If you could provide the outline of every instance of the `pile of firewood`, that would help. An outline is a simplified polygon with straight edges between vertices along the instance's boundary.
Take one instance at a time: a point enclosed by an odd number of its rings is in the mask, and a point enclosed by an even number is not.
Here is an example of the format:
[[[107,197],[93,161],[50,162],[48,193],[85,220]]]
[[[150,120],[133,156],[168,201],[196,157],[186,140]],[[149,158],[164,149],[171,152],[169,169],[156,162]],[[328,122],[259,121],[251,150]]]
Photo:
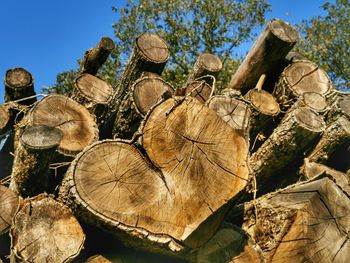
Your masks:
[[[175,88],[160,76],[170,55],[166,43],[157,35],[146,33],[136,38],[133,52],[115,88],[95,75],[114,47],[114,42],[105,36],[96,47],[87,51],[82,61],[73,92],[68,96],[50,94],[37,101],[31,74],[22,68],[8,69],[5,78],[5,103],[0,106],[0,135],[4,142],[0,155],[0,261],[25,262],[185,262],[346,262],[350,255],[350,158],[350,95],[334,90],[326,72],[300,55],[291,51],[300,37],[295,28],[284,21],[273,19],[267,25],[226,87],[218,91],[216,78],[222,67],[221,59],[207,52],[199,56],[183,86]],[[112,245],[115,239],[133,250],[127,254]]]

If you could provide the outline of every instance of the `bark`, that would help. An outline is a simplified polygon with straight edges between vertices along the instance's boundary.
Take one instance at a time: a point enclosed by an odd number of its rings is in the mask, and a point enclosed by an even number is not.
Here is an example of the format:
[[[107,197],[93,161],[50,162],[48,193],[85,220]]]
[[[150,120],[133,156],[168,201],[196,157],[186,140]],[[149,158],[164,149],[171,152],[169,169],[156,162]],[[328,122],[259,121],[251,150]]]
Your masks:
[[[350,243],[348,242],[348,233],[350,229],[349,211],[350,205],[349,196],[338,188],[332,181],[327,178],[301,183],[262,197],[249,203],[244,204],[239,213],[244,215],[238,219],[244,222],[240,224],[244,230],[250,234],[262,250],[266,262],[293,262],[297,263],[306,262],[347,262],[350,252]]]
[[[148,111],[161,100],[163,96],[171,97],[174,92],[173,87],[158,76],[153,75],[151,76],[145,76],[138,79],[130,89],[128,93],[124,98],[116,114],[116,117],[114,122],[113,133],[114,138],[131,139],[139,127],[141,122]]]
[[[331,103],[329,112],[327,114],[327,123],[330,124],[335,121],[342,116],[344,116],[350,119],[350,97],[349,93],[346,93],[336,92],[332,98],[333,99],[333,103]]]
[[[302,162],[304,153],[315,143],[315,141],[325,129],[325,124],[322,116],[307,108],[298,108],[287,113],[281,123],[273,132],[270,136],[250,158],[251,173],[256,177],[259,193],[267,192],[265,190],[273,190],[297,180],[298,178],[288,177],[288,173],[296,170],[295,163]],[[268,189],[272,187],[274,189]]]
[[[85,238],[84,234],[81,227],[78,222],[67,207],[46,195],[42,194],[30,199],[26,199],[16,214],[10,231],[11,239],[11,263],[16,262],[69,262],[77,256],[82,248]]]
[[[75,159],[67,173],[60,190],[60,196],[75,212],[79,218],[113,233],[125,242],[144,249],[183,256],[191,249],[199,247],[213,235],[221,222],[228,205],[246,186],[248,179],[248,171],[246,161],[248,151],[245,139],[225,123],[212,111],[192,98],[188,97],[180,100],[169,99],[153,108],[146,118],[139,141],[140,145],[118,140],[110,140],[99,142],[87,148]]]
[[[0,236],[5,233],[9,230],[12,223],[12,220],[18,208],[19,203],[19,199],[17,194],[8,188],[2,185],[0,185]]]
[[[71,98],[84,106],[88,109],[90,113],[96,116],[96,121],[99,126],[105,125],[107,121],[107,117],[108,107],[111,104],[113,95],[113,89],[111,85],[101,79],[90,74],[85,73],[78,76],[75,81],[75,87],[72,94]]]
[[[285,68],[280,77],[276,85],[273,93],[277,99],[281,106],[282,110],[286,110],[293,105],[297,98],[301,96],[306,92],[313,92],[325,96],[331,92],[332,92],[332,85],[330,80],[326,72],[325,72],[315,64],[310,61],[306,60],[298,60]]]
[[[21,136],[19,145],[16,149],[14,162],[11,177],[10,189],[24,197],[33,196],[48,190],[49,174],[49,164],[54,159],[56,150],[62,139],[63,135],[61,131],[57,128],[54,128],[42,125],[27,126]]]
[[[114,42],[111,38],[107,37],[102,37],[100,41],[96,47],[92,48],[87,51],[86,52],[84,56],[79,69],[80,73],[87,73],[95,76],[98,70],[103,64],[107,59],[110,53],[114,50],[115,46]]]
[[[265,28],[261,34],[232,78],[228,86],[231,89],[237,89],[241,90],[243,94],[256,85],[261,75],[266,74],[267,76],[277,67],[281,64],[284,58],[293,47],[299,39],[299,35],[296,29],[289,24],[281,20],[276,19],[272,19]]]
[[[4,97],[5,102],[14,101],[30,97],[35,95],[33,80],[32,74],[22,68],[15,68],[6,71],[5,80],[4,82],[5,86],[5,99]],[[20,104],[28,105],[32,104],[36,102],[36,97],[24,100],[19,101]]]
[[[214,94],[215,90],[216,81],[214,76],[206,75],[199,78],[188,83],[185,87],[183,92],[184,94],[185,95],[194,97],[203,104]]]

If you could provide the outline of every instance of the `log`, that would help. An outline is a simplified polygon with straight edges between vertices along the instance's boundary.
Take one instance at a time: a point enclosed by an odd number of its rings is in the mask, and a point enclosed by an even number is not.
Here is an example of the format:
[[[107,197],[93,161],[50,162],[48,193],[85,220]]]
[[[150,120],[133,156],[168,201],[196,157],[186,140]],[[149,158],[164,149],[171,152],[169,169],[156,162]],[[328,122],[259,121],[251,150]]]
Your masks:
[[[327,73],[320,68],[312,62],[307,60],[298,60],[285,68],[280,77],[274,89],[273,93],[280,104],[282,110],[286,110],[293,105],[297,98],[301,96],[306,92],[313,92],[325,96],[332,91],[332,85]]]
[[[0,185],[0,236],[5,233],[9,230],[12,223],[12,220],[18,208],[19,204],[19,199],[17,194],[8,188],[2,185]]]
[[[112,263],[112,262],[101,255],[95,255],[90,257],[89,257],[86,262],[87,263]]]
[[[83,59],[81,62],[79,72],[82,73],[87,73],[95,76],[98,70],[103,64],[107,59],[110,53],[114,50],[115,46],[114,42],[111,38],[107,37],[102,37],[100,41],[96,47],[92,48],[85,52]]]
[[[212,111],[192,97],[178,99],[171,98],[153,108],[146,118],[139,141],[141,145],[119,140],[107,140],[93,144],[76,157],[69,169],[60,188],[59,198],[70,206],[81,220],[99,227],[134,246],[152,251],[184,256],[190,249],[199,247],[213,235],[221,222],[228,205],[247,186],[248,172],[246,161],[248,150],[244,138],[224,122]]]
[[[10,129],[10,112],[8,107],[4,105],[0,105],[0,141],[2,140],[2,136]]]
[[[235,219],[244,221],[238,225],[250,234],[262,250],[266,262],[293,262],[297,263],[306,262],[347,262],[350,255],[350,242],[348,242],[348,233],[350,229],[349,211],[350,205],[349,197],[343,192],[328,178],[301,183],[262,197],[254,201],[244,204],[239,213],[243,215]]]
[[[31,110],[26,118],[19,125],[18,131],[19,130],[28,125],[32,125],[39,124],[57,128],[61,130],[63,134],[63,137],[57,149],[59,153],[65,156],[74,156],[86,147],[94,142],[98,140],[98,129],[95,120],[95,116],[91,115],[85,107],[71,99],[62,95],[52,94],[47,96],[37,103]]]
[[[4,79],[5,89],[5,99],[4,97],[5,102],[21,100],[18,104],[30,105],[36,102],[36,97],[32,97],[36,94],[34,90],[33,78],[31,74],[23,68],[13,68],[15,69],[10,69],[6,71],[5,80]],[[30,99],[20,100],[28,97],[31,97]]]
[[[87,108],[89,112],[96,116],[96,121],[99,126],[103,126],[107,121],[108,106],[112,101],[113,93],[113,89],[111,85],[99,78],[90,74],[85,73],[80,75],[75,79],[74,88],[71,98]]]
[[[63,137],[63,133],[57,128],[50,127],[43,125],[34,125],[32,126],[27,126],[21,136],[19,145],[16,149],[13,167],[11,177],[10,189],[19,194],[23,197],[34,196],[47,190],[49,181],[49,164],[54,159],[56,150]]]
[[[327,101],[326,97],[324,95],[314,92],[306,92],[301,95],[293,105],[292,107],[298,108],[299,107],[307,107],[311,109],[320,114],[325,115],[329,109],[330,108]]]
[[[78,222],[67,207],[46,195],[42,194],[32,198],[26,199],[15,216],[13,222],[10,233],[11,239],[11,262],[69,262],[77,256],[82,248],[85,238],[83,231]]]
[[[239,89],[244,94],[256,85],[261,75],[266,73],[267,77],[274,69],[280,65],[284,58],[293,47],[299,39],[299,35],[296,29],[288,23],[278,19],[271,19],[253,46],[248,53],[246,57],[233,76],[228,86],[231,89]]]
[[[256,177],[259,193],[263,193],[269,190],[273,190],[279,187],[286,186],[299,178],[287,176],[287,174],[296,170],[295,163],[302,162],[304,158],[304,152],[308,150],[319,136],[325,130],[325,123],[322,116],[307,108],[298,108],[287,113],[279,126],[273,132],[270,136],[250,158],[250,166],[252,175]],[[272,187],[274,189],[268,189]]]
[[[184,91],[183,90],[184,95],[191,96],[195,98],[203,104],[214,94],[215,90],[216,81],[214,76],[208,75],[204,76],[190,82],[185,86]]]
[[[120,105],[119,109],[116,113],[116,117],[114,122],[113,133],[114,138],[131,139],[139,127],[141,122],[148,111],[161,100],[163,96],[171,97],[174,92],[173,87],[158,76],[154,75],[146,75],[138,79],[130,89]]]

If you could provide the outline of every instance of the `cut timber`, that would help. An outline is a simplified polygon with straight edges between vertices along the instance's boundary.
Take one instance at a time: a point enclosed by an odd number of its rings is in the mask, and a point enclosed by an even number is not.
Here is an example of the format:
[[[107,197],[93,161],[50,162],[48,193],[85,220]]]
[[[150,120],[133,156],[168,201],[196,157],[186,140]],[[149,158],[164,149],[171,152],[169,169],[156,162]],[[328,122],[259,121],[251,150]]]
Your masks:
[[[243,230],[235,226],[226,224],[227,225],[219,229],[217,233],[206,243],[199,249],[196,255],[196,260],[193,262],[202,263],[253,263],[257,263],[264,262],[261,249],[255,244]]]
[[[292,107],[307,107],[311,109],[320,114],[323,114],[329,109],[327,101],[325,97],[325,96],[315,92],[305,92],[298,98],[296,103],[294,103]]]
[[[207,241],[215,232],[222,220],[226,207],[247,185],[248,177],[248,170],[246,161],[248,152],[245,139],[224,122],[212,111],[193,98],[187,97],[180,100],[170,98],[152,109],[145,122],[141,139],[144,150],[140,151],[138,147],[121,140],[109,140],[95,143],[78,155],[71,165],[60,188],[60,198],[72,207],[79,218],[113,233],[125,242],[149,250],[182,255],[190,248],[198,247]],[[147,153],[147,157],[141,153]]]
[[[215,91],[215,81],[216,83],[215,77],[208,75],[207,75],[188,83],[184,91],[185,95],[189,95],[196,98],[199,101],[204,104],[214,93]]]
[[[152,75],[154,76],[146,76],[139,79],[134,84],[130,89],[127,95],[125,96],[123,101],[120,105],[119,109],[116,113],[115,124],[114,122],[113,132],[114,138],[131,139],[139,127],[141,122],[148,111],[161,100],[163,96],[172,96],[173,90],[172,86],[163,80],[158,76]]]
[[[210,109],[214,110],[217,114],[219,116],[229,125],[234,129],[240,132],[244,137],[248,138],[249,118],[250,120],[251,110],[248,104],[242,100],[236,97],[231,97],[227,95],[219,95],[211,97],[208,101],[207,105]]]
[[[7,70],[4,83],[5,85],[5,102],[14,101],[22,99],[29,97],[36,95],[35,94],[33,83],[33,77],[29,72],[22,68],[16,68]],[[37,101],[35,97],[30,99],[19,101],[20,104],[28,105],[32,104]]]
[[[11,190],[8,188],[2,185],[0,185],[0,235],[1,235],[8,231],[12,223],[12,220],[18,208],[19,203],[19,199],[16,193]]]
[[[199,78],[207,75],[211,75],[215,77],[216,77],[219,72],[221,71],[222,67],[222,63],[220,59],[216,56],[212,54],[208,53],[203,53],[205,54],[200,55],[195,63],[191,72],[190,72],[186,81],[185,87],[189,85],[190,83]]]
[[[28,114],[28,123],[24,123],[30,125],[39,124],[46,125],[50,127],[55,127],[61,130],[63,134],[63,138],[58,148],[58,150],[62,155],[73,156],[98,139],[98,129],[95,121],[95,117],[89,113],[85,107],[71,99],[62,95],[53,94],[46,97],[37,103]]]
[[[299,35],[296,29],[289,24],[281,20],[276,19],[272,19],[261,34],[232,78],[228,86],[231,89],[240,89],[243,94],[256,85],[261,75],[265,73],[268,77],[270,72],[274,70],[274,68],[279,66],[285,57],[299,39]]]
[[[85,238],[84,234],[81,227],[76,219],[67,207],[51,198],[43,194],[31,199],[26,199],[15,216],[13,222],[10,233],[11,237],[11,262],[56,262],[58,263],[69,262],[77,256],[82,248]]]
[[[1,136],[8,131],[9,128],[10,116],[9,108],[8,107],[4,105],[0,105],[0,142],[1,140]]]
[[[96,47],[92,48],[87,51],[86,52],[83,59],[81,63],[80,70],[79,68],[80,73],[88,73],[92,75],[95,75],[99,69],[107,59],[110,53],[114,50],[115,46],[114,42],[111,38],[107,37],[102,37],[100,41]]]
[[[307,158],[311,161],[309,162],[326,163],[329,158],[336,149],[342,145],[350,140],[350,119],[345,116],[340,116],[338,119],[328,125],[323,134],[320,140],[314,149]]]
[[[273,93],[277,99],[277,101],[281,104],[281,108],[284,110],[288,109],[295,101],[295,100],[306,92],[312,92],[324,95],[328,94],[332,89],[332,85],[327,73],[320,68],[315,64],[310,61],[306,60],[298,60],[285,68],[280,77],[276,85]]]
[[[325,129],[325,123],[323,119],[320,115],[308,108],[297,108],[297,109],[289,111],[285,116],[281,123],[273,132],[270,136],[250,158],[250,165],[252,174],[256,176],[259,192],[267,192],[265,188],[272,187],[275,189],[293,181],[295,181],[299,178],[288,178],[287,173],[298,168],[291,166],[296,162],[302,162],[304,158],[304,153]]]
[[[55,152],[62,139],[63,135],[59,129],[42,125],[36,125],[32,126],[27,126],[21,136],[20,141],[16,149],[14,162],[11,177],[10,189],[21,195],[23,197],[34,196],[47,190],[48,186],[50,172],[49,171],[49,165],[55,156]]]
[[[94,255],[96,256],[91,256],[91,257],[87,259],[86,263],[113,263],[101,255]]]
[[[113,94],[113,89],[111,85],[101,79],[90,74],[81,74],[76,78],[75,83],[75,87],[72,94],[71,98],[86,107],[90,113],[95,114],[97,123],[100,125],[106,122],[106,117],[108,105],[111,103]]]
[[[244,217],[242,228],[250,234],[262,250],[266,262],[300,263],[305,262],[323,263],[332,262],[339,263],[348,262],[350,254],[350,244],[348,234],[350,230],[350,214],[349,216],[350,202],[348,196],[337,187],[329,178],[324,178],[320,180],[298,184],[260,198],[244,205],[243,211]]]
[[[155,73],[161,75],[165,65],[168,60],[169,56],[169,52],[166,43],[161,38],[154,34],[144,33],[137,38],[134,49],[118,83],[115,95],[115,109],[118,110],[119,106],[122,102],[124,98],[128,93],[130,88],[135,82],[138,78],[139,79],[144,71]]]
[[[334,98],[334,102],[331,106],[329,111],[327,115],[327,123],[331,123],[335,121],[342,116],[344,116],[350,119],[350,93],[344,93],[336,92]]]

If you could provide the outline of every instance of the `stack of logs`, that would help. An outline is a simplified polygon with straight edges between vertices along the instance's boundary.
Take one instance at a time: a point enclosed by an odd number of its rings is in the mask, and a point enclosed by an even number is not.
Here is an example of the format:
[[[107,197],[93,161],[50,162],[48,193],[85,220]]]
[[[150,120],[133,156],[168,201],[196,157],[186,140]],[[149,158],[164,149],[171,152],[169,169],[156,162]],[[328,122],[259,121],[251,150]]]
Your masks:
[[[5,103],[0,106],[0,135],[5,141],[0,154],[0,235],[0,260],[15,262],[185,262],[345,262],[350,256],[350,162],[349,157],[350,139],[350,95],[334,90],[326,73],[314,63],[291,51],[300,36],[294,27],[281,20],[273,19],[267,25],[226,87],[219,94],[216,79],[222,67],[221,60],[213,54],[205,53],[199,56],[183,86],[174,88],[160,76],[170,55],[166,43],[157,35],[146,33],[136,39],[133,52],[115,88],[95,75],[114,47],[113,41],[105,36],[99,44],[85,53],[71,97],[55,94],[46,95],[43,99],[36,101],[31,74],[22,68],[7,70],[5,78]],[[131,251],[128,255],[116,246],[111,248],[115,237],[126,246],[156,254]],[[10,236],[11,246],[5,239]]]

